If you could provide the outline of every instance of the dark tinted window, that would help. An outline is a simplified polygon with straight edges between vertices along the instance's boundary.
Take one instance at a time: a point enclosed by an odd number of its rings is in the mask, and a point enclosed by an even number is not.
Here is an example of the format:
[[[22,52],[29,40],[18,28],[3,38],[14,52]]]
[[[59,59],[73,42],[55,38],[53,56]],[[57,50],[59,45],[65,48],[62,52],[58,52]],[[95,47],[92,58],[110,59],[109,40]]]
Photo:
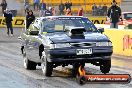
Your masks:
[[[61,31],[65,31],[63,30],[67,27],[84,27],[87,31],[88,32],[98,32],[97,28],[95,27],[93,23],[86,18],[81,18],[77,17],[79,18],[73,17],[68,17],[70,18],[62,17],[60,18],[54,18],[53,20],[53,18],[45,20],[44,22],[43,20],[43,26],[44,24],[43,29],[43,31],[52,32]]]

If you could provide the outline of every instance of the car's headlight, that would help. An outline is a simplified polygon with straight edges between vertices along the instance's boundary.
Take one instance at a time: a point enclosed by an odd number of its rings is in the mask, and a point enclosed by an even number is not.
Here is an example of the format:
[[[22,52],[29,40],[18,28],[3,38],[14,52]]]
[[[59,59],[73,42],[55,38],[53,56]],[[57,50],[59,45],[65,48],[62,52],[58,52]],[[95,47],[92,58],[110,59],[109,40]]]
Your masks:
[[[108,42],[110,47],[111,45],[112,47],[112,42]]]
[[[112,46],[112,43],[110,42],[98,42],[97,41],[96,46]]]
[[[50,49],[59,48],[71,47],[72,46],[68,43],[63,43],[65,44],[50,44]]]

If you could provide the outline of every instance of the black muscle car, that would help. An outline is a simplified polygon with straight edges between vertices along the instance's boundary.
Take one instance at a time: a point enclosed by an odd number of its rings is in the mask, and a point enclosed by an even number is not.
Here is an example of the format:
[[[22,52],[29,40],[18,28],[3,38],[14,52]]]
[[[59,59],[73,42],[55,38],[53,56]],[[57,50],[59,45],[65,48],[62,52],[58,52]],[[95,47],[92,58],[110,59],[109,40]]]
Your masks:
[[[38,18],[30,25],[29,29],[25,29],[25,31],[21,36],[22,43],[21,50],[23,55],[24,61],[24,67],[29,70],[35,70],[37,65],[41,65],[42,66],[42,70],[45,76],[51,76],[52,74],[53,68],[54,68],[58,66],[62,66],[73,65],[73,71],[75,71],[79,66],[80,65],[85,65],[85,63],[91,63],[95,65],[100,66],[100,69],[102,73],[107,73],[110,71],[111,65],[111,56],[113,51],[111,42],[107,36],[101,33],[105,30],[101,29],[97,29],[94,25],[89,19],[85,17],[75,16],[50,16],[48,17],[42,17]]]

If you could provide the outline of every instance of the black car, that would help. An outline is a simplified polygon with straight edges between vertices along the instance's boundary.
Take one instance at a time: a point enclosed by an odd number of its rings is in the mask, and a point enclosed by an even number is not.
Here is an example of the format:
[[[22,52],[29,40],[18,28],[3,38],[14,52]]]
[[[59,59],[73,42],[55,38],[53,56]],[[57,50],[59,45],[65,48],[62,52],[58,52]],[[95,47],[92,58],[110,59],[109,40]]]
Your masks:
[[[21,50],[23,54],[24,62],[24,67],[29,70],[35,70],[37,65],[41,65],[42,66],[42,70],[45,76],[51,76],[52,74],[53,68],[57,67],[58,66],[62,66],[73,65],[73,71],[76,71],[77,69],[80,65],[85,66],[85,63],[91,63],[95,65],[100,66],[100,70],[104,73],[108,73],[110,71],[111,65],[111,56],[113,51],[112,48],[112,44],[108,37],[106,35],[102,34],[103,30],[104,29],[97,29],[94,25],[89,19],[85,17],[75,16],[50,16],[48,17],[42,17],[38,18],[30,25],[29,29],[25,30],[25,31],[21,36],[22,43]]]

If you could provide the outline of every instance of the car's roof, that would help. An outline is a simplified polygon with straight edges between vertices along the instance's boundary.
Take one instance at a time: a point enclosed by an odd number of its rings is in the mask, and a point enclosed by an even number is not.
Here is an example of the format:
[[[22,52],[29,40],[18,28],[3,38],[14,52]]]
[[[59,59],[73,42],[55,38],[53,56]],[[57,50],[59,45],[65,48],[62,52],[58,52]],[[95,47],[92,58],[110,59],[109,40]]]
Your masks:
[[[40,17],[41,20],[42,18],[42,20],[46,18],[57,18],[61,17],[68,18],[72,17],[81,18],[85,18],[87,17],[79,16],[48,16],[44,17]]]

